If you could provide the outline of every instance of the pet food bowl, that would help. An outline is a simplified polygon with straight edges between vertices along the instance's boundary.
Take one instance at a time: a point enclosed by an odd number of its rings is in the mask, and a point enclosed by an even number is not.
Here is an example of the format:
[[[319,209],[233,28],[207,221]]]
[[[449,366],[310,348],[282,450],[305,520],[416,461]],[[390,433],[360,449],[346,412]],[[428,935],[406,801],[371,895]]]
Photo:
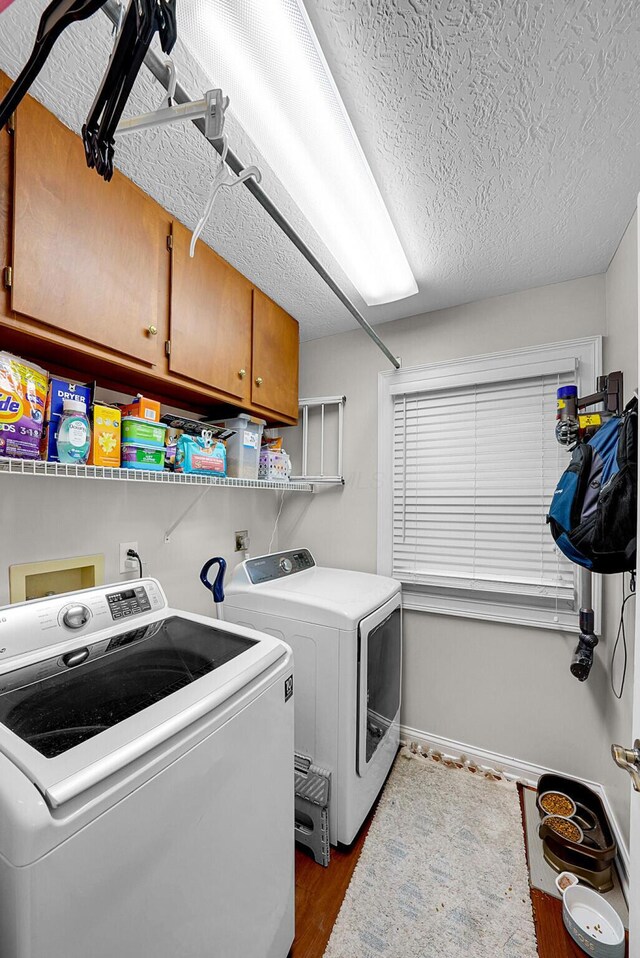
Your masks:
[[[562,896],[567,888],[578,884],[579,880],[577,876],[571,872],[567,871],[563,871],[556,876],[555,883]]]
[[[547,815],[542,820],[539,827],[539,835],[543,838],[550,833],[570,845],[580,845],[584,840],[584,832],[574,819],[558,815]],[[554,827],[555,822],[568,829],[574,829],[577,834],[577,838],[570,838],[568,835]]]
[[[546,826],[541,825],[539,833],[542,840],[545,861],[557,872],[568,870],[601,893],[605,893],[613,888],[613,862],[616,856],[617,848],[602,801],[596,793],[583,784],[563,776],[547,773],[540,778],[538,785],[540,796],[547,792],[555,792],[565,794],[576,803],[577,811],[571,820],[581,827],[585,835],[583,842],[578,844],[566,840]],[[541,818],[546,815],[537,798]]]
[[[571,885],[563,892],[563,919],[566,929],[579,947],[588,954],[600,958],[625,958],[625,933],[623,924],[617,913],[603,897],[592,889],[579,885]]]
[[[537,804],[543,815],[558,815],[562,817],[570,817],[576,814],[577,808],[576,801],[564,792],[553,789],[540,794],[537,799]],[[563,811],[558,811],[550,808],[546,808],[544,803],[546,799],[550,799],[554,796],[559,796],[566,804],[569,810]]]

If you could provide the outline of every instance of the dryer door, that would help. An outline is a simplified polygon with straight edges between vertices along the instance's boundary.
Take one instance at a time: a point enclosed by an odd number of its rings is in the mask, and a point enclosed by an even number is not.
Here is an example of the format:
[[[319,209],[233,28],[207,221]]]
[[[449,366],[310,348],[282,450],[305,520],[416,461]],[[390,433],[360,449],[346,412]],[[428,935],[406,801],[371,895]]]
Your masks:
[[[360,776],[364,775],[377,750],[388,734],[390,729],[399,722],[401,683],[402,635],[400,599],[398,595],[360,623],[358,658],[358,708],[357,771]]]

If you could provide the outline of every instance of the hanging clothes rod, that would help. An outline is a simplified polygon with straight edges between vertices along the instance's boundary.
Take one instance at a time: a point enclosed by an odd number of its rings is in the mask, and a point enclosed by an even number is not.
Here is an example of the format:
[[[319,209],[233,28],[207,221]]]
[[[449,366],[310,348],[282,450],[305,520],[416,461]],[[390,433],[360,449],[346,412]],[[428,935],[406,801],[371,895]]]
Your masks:
[[[254,179],[248,178],[243,184],[309,263],[396,369],[400,368],[400,362],[391,352],[357,308],[332,278],[286,218]],[[145,55],[144,62],[149,70],[165,89],[169,90],[170,74],[165,62],[150,48]],[[102,9],[116,28],[120,21],[120,4],[115,0],[106,0]],[[227,165],[237,176],[244,172],[244,166],[236,155],[229,148],[226,158]],[[193,118],[192,122],[218,153],[222,153],[222,142],[210,140],[205,134],[205,119]],[[180,83],[176,83],[174,99],[177,104],[183,104],[191,102],[190,96]]]

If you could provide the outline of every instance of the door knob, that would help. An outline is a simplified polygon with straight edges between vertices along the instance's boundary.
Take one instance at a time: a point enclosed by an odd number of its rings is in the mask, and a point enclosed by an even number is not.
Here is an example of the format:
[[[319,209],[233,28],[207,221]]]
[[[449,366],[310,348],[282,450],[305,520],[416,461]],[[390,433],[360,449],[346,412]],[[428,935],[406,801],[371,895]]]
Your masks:
[[[255,381],[256,385],[258,386],[262,385],[263,381],[264,380],[260,377],[257,377]]]
[[[243,379],[246,375],[246,371],[243,367],[243,369],[240,369],[238,373],[240,379]]]
[[[636,791],[640,792],[640,739],[636,739],[633,748],[628,749],[616,744],[612,744],[611,751],[614,762],[621,768],[626,770],[631,775],[633,786]]]
[[[155,325],[151,325],[148,327],[148,331],[151,336],[156,336],[158,331],[156,326]]]

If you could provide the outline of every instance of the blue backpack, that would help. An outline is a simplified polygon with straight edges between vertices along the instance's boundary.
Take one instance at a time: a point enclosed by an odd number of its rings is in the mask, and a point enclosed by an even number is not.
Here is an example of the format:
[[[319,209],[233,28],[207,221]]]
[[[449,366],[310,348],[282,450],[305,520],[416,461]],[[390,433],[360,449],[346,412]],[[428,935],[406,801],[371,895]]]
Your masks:
[[[581,442],[575,447],[570,464],[561,477],[554,494],[547,519],[557,546],[570,560],[594,572],[607,574],[636,570],[637,460],[637,401],[635,397],[627,405],[622,416],[613,417],[602,425],[588,442]]]

